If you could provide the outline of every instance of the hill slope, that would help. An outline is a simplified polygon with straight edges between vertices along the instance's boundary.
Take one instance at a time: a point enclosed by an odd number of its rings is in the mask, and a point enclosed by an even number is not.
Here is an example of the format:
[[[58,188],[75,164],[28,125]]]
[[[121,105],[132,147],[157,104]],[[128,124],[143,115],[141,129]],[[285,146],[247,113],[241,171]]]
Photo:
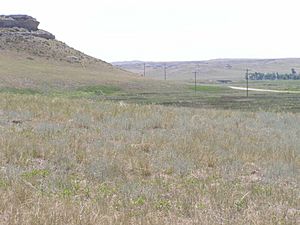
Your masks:
[[[0,87],[31,87],[71,87],[80,85],[103,84],[114,84],[121,85],[130,82],[139,82],[140,76],[114,67],[110,64],[87,55],[70,47],[66,44],[60,41],[56,40],[54,35],[46,31],[35,29],[27,29],[28,21],[35,25],[39,23],[29,16],[18,15],[16,16],[0,16]],[[26,18],[21,21],[14,21],[14,18],[19,19]],[[6,27],[11,24],[14,27]]]

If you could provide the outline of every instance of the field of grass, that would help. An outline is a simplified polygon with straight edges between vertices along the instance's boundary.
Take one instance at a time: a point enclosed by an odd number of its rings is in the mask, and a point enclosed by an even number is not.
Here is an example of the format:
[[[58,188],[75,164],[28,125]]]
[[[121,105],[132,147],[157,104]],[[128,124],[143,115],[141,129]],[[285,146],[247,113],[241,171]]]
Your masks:
[[[300,224],[300,140],[299,113],[265,112],[243,112],[238,110],[182,108],[168,106],[131,104],[124,102],[101,100],[101,98],[72,98],[62,95],[50,95],[28,92],[22,93],[10,90],[0,92],[0,224],[148,224]],[[78,90],[99,95],[98,89],[112,96],[120,91],[110,88],[106,91],[100,86],[96,89],[90,87]],[[190,96],[195,95],[191,90]]]
[[[245,92],[230,89],[224,85],[220,85],[205,83],[198,83],[196,94],[192,82],[172,81],[161,81],[145,78],[114,68],[110,65],[101,61],[84,64],[61,61],[55,58],[49,59],[36,55],[29,55],[23,52],[4,50],[0,56],[0,93],[18,93],[28,95],[42,95],[62,97],[81,98],[87,98],[97,100],[101,100],[124,101],[129,103],[154,104],[191,107],[196,108],[206,108],[229,109],[248,111],[255,111],[259,110],[268,111],[275,111],[300,112],[300,99],[298,94],[285,94],[263,93],[250,92],[250,98],[245,98]],[[300,81],[250,81],[250,87],[280,90],[300,90]],[[237,81],[230,85],[241,86],[245,86],[245,82]]]
[[[249,92],[249,98],[245,98],[245,91],[233,90],[227,87],[210,81],[204,82],[200,79],[195,92],[192,80],[180,81],[159,81],[146,78],[115,68],[104,62],[87,56],[61,43],[28,42],[23,51],[24,43],[3,44],[0,59],[0,224],[32,225],[49,224],[223,224],[300,224],[300,126],[300,94],[286,94]],[[282,90],[300,90],[300,81],[271,81],[251,82],[249,87]],[[68,63],[65,58],[74,53],[81,59],[81,63]],[[219,65],[215,79],[224,78],[224,61]],[[211,64],[203,72],[209,77],[214,71]],[[245,82],[235,81],[232,86],[245,86]],[[235,78],[243,70],[236,68]],[[38,49],[30,49],[32,43]]]
[[[30,88],[0,87],[0,93],[11,93],[27,95],[37,95],[57,97],[80,98],[90,99],[98,101],[101,100],[108,100],[117,102],[122,101],[129,103],[167,105],[179,107],[205,108],[250,111],[291,112],[300,112],[300,99],[298,93],[273,93],[249,92],[249,97],[246,99],[246,91],[233,90],[225,85],[197,84],[196,93],[193,85],[184,83],[161,82],[159,85],[155,81],[147,80],[143,82],[139,81],[131,81],[127,83],[111,84],[103,82],[95,82],[95,85],[90,85],[68,84],[66,88],[48,87],[43,86],[38,88],[34,87]],[[277,90],[300,90],[300,82],[285,82],[281,83],[263,82],[251,82],[249,86],[255,88],[261,88]],[[230,85],[244,87],[244,82],[236,82]]]

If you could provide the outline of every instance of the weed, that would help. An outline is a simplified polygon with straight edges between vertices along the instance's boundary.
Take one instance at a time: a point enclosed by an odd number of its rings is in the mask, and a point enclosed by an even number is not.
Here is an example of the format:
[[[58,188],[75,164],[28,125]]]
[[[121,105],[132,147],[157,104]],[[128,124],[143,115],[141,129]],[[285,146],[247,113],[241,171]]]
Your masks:
[[[3,179],[0,179],[0,188],[5,189],[9,186],[9,183]]]
[[[141,206],[145,204],[146,202],[146,200],[144,196],[141,196],[137,198],[133,200],[132,199],[132,204],[136,206]]]
[[[22,176],[24,178],[29,179],[35,177],[42,177],[44,178],[50,174],[50,171],[45,169],[34,169],[34,170],[27,172],[23,173]]]
[[[171,207],[171,204],[169,200],[163,199],[159,199],[155,204],[156,209],[160,210],[164,210],[168,211]]]
[[[238,212],[239,211],[244,210],[247,206],[247,201],[246,197],[251,193],[249,192],[246,193],[246,194],[241,197],[241,198],[236,201],[235,202],[235,206]]]

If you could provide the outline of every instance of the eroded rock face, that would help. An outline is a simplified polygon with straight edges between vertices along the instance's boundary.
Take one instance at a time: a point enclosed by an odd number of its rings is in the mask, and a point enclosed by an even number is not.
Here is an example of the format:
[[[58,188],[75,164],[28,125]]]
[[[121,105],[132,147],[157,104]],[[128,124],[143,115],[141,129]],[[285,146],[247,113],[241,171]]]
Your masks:
[[[38,29],[39,22],[34,18],[30,16],[26,15],[0,15],[0,36],[32,36],[46,39],[51,40],[55,39],[54,35],[46,31]]]
[[[70,47],[64,43],[60,41],[56,40],[54,35],[44,30],[38,28],[38,22],[30,16],[23,15],[3,16],[0,15],[0,51],[6,52],[4,51],[20,53],[21,56],[25,56],[29,60],[33,60],[36,58],[43,58],[49,60],[63,61],[64,62],[81,64],[84,68],[86,64],[93,63],[104,63],[104,62],[95,58],[89,56],[75,49]],[[110,69],[111,65],[107,64]],[[17,24],[16,21],[20,21]],[[1,87],[1,81],[0,84]],[[1,115],[1,109],[0,112]]]
[[[31,32],[32,35],[38,37],[50,40],[55,39],[55,36],[49,32],[48,32],[44,30],[37,30],[39,31]]]
[[[0,15],[0,28],[14,28],[12,27],[24,28],[28,30],[29,31],[37,31],[38,29],[39,22],[34,18],[30,16],[24,15]]]
[[[30,36],[37,37],[49,40],[51,40],[55,39],[55,36],[49,32],[42,30],[33,31],[29,31],[23,28],[0,28],[0,37],[7,37],[11,36],[18,37],[26,37]]]

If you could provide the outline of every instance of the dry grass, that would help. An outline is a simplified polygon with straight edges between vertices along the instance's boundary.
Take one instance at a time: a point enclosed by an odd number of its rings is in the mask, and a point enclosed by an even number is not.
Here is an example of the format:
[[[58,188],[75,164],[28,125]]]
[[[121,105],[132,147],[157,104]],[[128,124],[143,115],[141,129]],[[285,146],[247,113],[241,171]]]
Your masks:
[[[300,139],[299,114],[258,112],[254,113],[244,113],[235,111],[176,108],[149,105],[145,106],[52,97],[32,96],[1,93],[0,101],[0,224],[191,224],[296,224],[300,222],[300,191],[299,187],[300,151]]]
[[[97,85],[112,85],[129,90],[133,88],[144,90],[154,86],[161,86],[160,83],[143,78],[136,74],[116,68],[105,62],[87,55],[73,48],[58,40],[48,40],[41,38],[30,36],[25,36],[21,35],[14,29],[0,29],[0,88],[29,88],[38,89],[43,92],[55,89],[63,90],[82,86]]]
[[[116,69],[110,65],[105,63],[99,62],[84,65],[77,63],[71,63],[60,61],[53,59],[48,60],[41,57],[29,58],[32,56],[22,53],[18,53],[11,51],[2,51],[0,57],[0,87],[29,88],[36,88],[44,90],[56,88],[65,88],[77,86],[96,84],[121,84],[139,81],[139,77],[133,74]]]

